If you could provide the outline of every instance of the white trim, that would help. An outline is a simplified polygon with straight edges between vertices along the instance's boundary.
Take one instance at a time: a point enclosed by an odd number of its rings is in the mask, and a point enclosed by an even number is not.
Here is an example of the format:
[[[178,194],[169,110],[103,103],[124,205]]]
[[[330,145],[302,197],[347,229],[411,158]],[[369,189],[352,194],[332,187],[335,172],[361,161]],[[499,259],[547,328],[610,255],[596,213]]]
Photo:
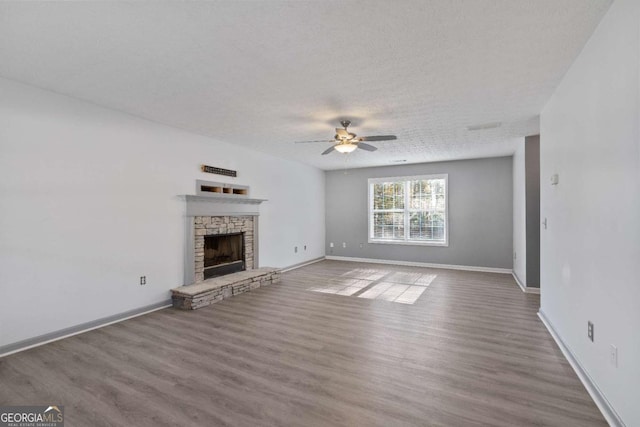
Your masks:
[[[369,178],[368,181],[370,183],[381,183],[397,181],[401,181],[433,179],[447,179],[449,174],[443,173],[441,174],[425,174],[417,175],[399,176],[387,177]]]
[[[325,258],[328,260],[370,263],[409,266],[445,269],[470,271],[485,272],[505,274],[512,274],[512,269],[486,267],[472,266],[457,265],[441,264],[418,262],[404,261],[388,260],[352,257],[334,256],[326,256]]]
[[[589,394],[592,398],[606,420],[612,427],[625,427],[625,424],[607,399],[602,391],[598,387],[594,381],[556,331],[550,321],[540,308],[538,316],[547,329]]]
[[[309,265],[325,260],[324,256],[318,258],[307,261],[303,261],[303,262],[286,267],[282,268],[281,271],[282,273],[290,271]]]
[[[448,247],[448,244],[444,242],[431,241],[409,240],[384,240],[368,238],[368,243],[375,244],[384,244],[401,245],[424,246],[433,246]]]
[[[368,243],[375,244],[394,244],[424,246],[449,247],[449,193],[448,174],[443,174],[438,174],[418,175],[376,178],[369,178],[367,182],[368,206],[367,218],[368,220]],[[409,223],[409,217],[411,213],[409,206],[409,182],[413,180],[434,180],[436,179],[444,179],[445,183],[444,237],[444,241],[435,241],[411,240],[409,237],[410,230]],[[403,213],[405,229],[404,238],[401,240],[387,239],[377,239],[373,237],[373,223],[372,219],[374,211],[373,207],[374,203],[373,196],[373,185],[378,183],[401,183],[405,186],[404,197],[404,209],[398,209],[382,210],[385,211]]]
[[[54,336],[53,338],[45,339],[26,346],[17,348],[0,354],[0,358],[50,343],[77,335],[97,329],[117,323],[137,317],[148,314],[152,312],[167,308],[173,305],[169,303],[154,307],[154,308],[133,314],[127,316],[88,327],[82,328],[82,325],[78,325],[81,329],[65,334],[59,336],[55,336],[56,332],[44,335],[47,336]],[[95,322],[90,322],[87,324],[91,324]]]
[[[512,270],[512,275],[518,285],[524,293],[540,294],[540,288],[524,286],[516,274]]]
[[[522,291],[526,293],[526,288],[520,281],[518,277],[515,273],[516,272],[512,271],[512,275],[515,280],[517,284],[521,289]]]

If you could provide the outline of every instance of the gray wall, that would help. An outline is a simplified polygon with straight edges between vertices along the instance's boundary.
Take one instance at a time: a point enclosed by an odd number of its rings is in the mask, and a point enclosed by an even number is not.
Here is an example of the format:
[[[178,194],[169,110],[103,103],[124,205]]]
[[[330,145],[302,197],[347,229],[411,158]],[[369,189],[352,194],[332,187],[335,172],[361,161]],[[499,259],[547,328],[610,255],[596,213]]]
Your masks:
[[[357,169],[344,171],[326,171],[326,255],[391,260],[512,269],[512,157],[493,158]],[[449,247],[440,247],[379,244],[367,244],[368,220],[368,178],[404,176],[447,173],[449,181]],[[330,249],[330,241],[336,245]],[[344,241],[347,248],[341,247]]]
[[[526,211],[526,287],[540,287],[540,228],[541,224],[540,217],[540,135],[530,136],[525,138]]]

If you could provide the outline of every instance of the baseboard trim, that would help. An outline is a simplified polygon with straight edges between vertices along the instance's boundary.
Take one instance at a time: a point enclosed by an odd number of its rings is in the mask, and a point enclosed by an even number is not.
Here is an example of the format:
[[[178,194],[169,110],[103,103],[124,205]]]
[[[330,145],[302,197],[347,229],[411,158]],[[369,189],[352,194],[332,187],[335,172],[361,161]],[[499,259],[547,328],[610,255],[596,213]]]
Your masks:
[[[36,337],[20,341],[8,345],[0,346],[0,358],[36,347],[66,338],[126,320],[143,315],[172,306],[171,300],[168,300],[124,312],[60,330],[41,335]]]
[[[625,424],[588,373],[582,366],[568,346],[566,345],[542,310],[539,309],[538,316],[549,332],[584,386],[587,391],[594,401],[608,423],[614,427],[625,427]]]
[[[512,274],[516,282],[523,292],[525,293],[540,294],[540,288],[524,286],[514,271]]]
[[[312,264],[319,262],[324,260],[326,258],[323,256],[317,258],[292,265],[281,269],[282,272],[286,272]]]
[[[362,258],[335,256],[326,256],[326,260],[329,260],[371,263],[409,266],[433,268],[470,271],[495,273],[506,274],[512,274],[512,269],[484,267],[457,265],[441,264],[417,262],[403,261]]]

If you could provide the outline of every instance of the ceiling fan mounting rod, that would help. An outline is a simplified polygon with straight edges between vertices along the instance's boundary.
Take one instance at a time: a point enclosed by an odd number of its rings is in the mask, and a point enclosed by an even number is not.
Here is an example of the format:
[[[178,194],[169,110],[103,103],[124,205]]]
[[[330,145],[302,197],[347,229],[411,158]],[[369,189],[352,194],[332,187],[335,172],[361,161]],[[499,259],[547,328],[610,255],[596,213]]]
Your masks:
[[[346,130],[351,123],[350,120],[343,120],[340,122],[341,124],[345,129]]]

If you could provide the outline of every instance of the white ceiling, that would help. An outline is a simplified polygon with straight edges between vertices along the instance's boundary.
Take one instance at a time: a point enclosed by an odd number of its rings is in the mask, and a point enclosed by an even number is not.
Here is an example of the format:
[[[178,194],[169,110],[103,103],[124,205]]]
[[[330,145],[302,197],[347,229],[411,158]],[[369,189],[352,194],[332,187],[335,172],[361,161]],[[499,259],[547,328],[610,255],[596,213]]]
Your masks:
[[[157,2],[0,2],[0,76],[59,92],[162,123],[326,169],[382,165],[405,158],[409,163],[513,154],[513,138],[538,133],[538,114],[609,6],[610,0],[473,0],[363,1],[263,1]],[[359,135],[396,134],[399,140],[375,143],[379,151],[319,156],[330,144],[293,144],[295,140],[330,139],[340,118],[352,119],[352,131]],[[467,127],[492,122],[504,123],[497,129],[468,132]]]

